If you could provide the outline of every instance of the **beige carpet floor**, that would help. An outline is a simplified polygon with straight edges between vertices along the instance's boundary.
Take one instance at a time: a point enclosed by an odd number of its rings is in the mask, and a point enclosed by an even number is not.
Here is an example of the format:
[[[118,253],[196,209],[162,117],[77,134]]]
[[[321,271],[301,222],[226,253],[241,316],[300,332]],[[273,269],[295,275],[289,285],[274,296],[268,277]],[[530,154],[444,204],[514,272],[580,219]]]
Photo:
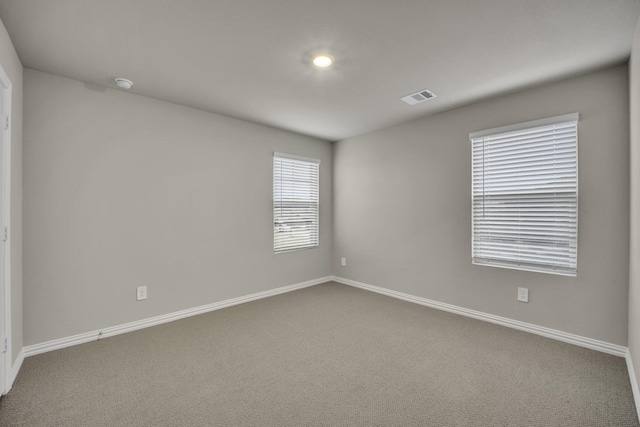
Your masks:
[[[612,427],[639,426],[624,359],[334,283],[329,283],[106,339],[27,358],[11,392],[0,400],[0,426],[279,426],[469,426]]]

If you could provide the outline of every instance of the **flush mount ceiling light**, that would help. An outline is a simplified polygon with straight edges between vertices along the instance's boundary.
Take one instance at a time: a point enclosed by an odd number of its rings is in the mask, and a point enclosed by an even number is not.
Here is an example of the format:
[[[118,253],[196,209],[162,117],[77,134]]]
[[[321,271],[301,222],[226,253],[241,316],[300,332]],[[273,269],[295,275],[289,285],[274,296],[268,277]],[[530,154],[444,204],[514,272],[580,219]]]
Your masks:
[[[133,84],[133,82],[127,79],[123,78],[116,78],[114,79],[118,87],[125,89],[127,89],[127,90],[131,88]]]
[[[329,67],[333,62],[333,58],[329,55],[325,54],[321,54],[315,56],[312,61],[315,66],[320,68],[324,68]]]

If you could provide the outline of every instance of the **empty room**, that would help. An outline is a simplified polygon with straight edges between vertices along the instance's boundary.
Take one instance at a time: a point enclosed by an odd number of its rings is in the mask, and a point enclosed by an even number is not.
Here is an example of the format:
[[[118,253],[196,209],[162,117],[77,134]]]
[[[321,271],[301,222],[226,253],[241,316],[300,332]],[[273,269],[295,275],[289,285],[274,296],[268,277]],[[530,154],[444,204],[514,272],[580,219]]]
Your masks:
[[[640,0],[235,0],[0,0],[0,427],[229,426],[640,427]]]

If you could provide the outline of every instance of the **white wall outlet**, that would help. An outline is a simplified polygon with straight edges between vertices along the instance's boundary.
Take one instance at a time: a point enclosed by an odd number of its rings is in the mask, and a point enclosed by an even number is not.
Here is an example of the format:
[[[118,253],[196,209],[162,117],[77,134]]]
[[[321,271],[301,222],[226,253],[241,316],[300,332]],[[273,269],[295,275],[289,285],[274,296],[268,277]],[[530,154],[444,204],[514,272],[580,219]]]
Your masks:
[[[518,288],[517,299],[518,301],[528,303],[528,288],[524,288],[520,287]]]
[[[140,286],[138,287],[137,288],[137,295],[136,297],[137,301],[144,300],[148,299],[147,298],[147,286]]]
[[[343,266],[343,267],[347,265],[347,262],[346,257],[342,257],[341,260],[341,266]]]

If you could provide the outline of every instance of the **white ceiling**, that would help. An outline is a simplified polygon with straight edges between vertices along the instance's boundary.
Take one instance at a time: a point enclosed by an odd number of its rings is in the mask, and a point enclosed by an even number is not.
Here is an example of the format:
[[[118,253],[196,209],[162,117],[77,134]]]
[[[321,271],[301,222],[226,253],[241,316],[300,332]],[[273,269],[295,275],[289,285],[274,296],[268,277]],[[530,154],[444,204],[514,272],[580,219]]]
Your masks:
[[[330,140],[342,139],[514,90],[627,60],[640,11],[639,0],[207,0],[0,0],[0,16],[25,67],[114,88],[113,77],[125,77],[135,82],[130,92]],[[315,51],[329,51],[335,58],[335,65],[329,70],[316,70],[308,61]],[[411,107],[398,98],[425,88],[434,91],[439,97]]]

